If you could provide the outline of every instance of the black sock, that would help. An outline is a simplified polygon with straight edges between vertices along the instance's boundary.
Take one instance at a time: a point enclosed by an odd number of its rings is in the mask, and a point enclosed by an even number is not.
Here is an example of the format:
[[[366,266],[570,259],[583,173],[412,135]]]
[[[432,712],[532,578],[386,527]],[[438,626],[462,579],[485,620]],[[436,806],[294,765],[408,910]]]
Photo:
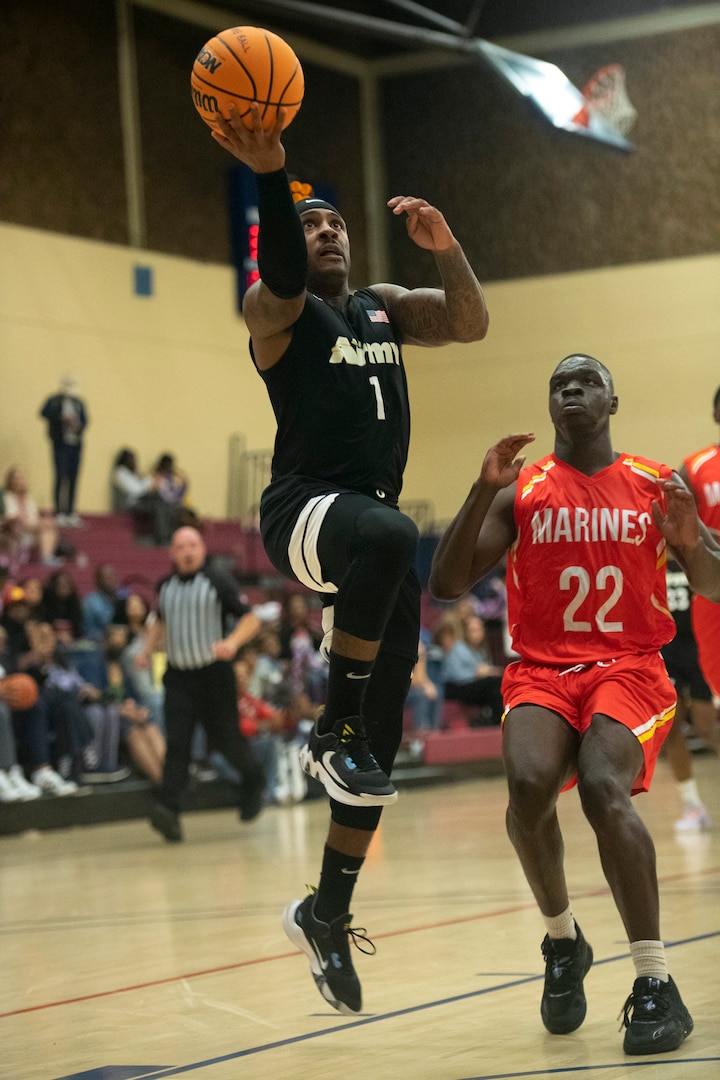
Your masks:
[[[364,857],[355,857],[342,854],[326,845],[324,851],[320,880],[315,901],[315,917],[327,924],[341,915],[348,913],[351,899],[358,875],[364,861]]]
[[[362,715],[362,705],[368,683],[375,661],[356,660],[331,652],[327,693],[324,713],[318,724],[318,730],[322,733],[329,731],[337,720]]]

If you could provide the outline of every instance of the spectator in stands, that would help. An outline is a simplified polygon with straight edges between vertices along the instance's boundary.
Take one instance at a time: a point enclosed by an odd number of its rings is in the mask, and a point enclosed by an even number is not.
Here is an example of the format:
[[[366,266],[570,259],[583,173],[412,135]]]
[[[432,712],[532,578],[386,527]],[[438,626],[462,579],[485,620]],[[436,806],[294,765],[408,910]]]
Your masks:
[[[500,724],[503,710],[501,688],[502,669],[491,663],[485,644],[485,629],[483,621],[476,615],[467,615],[463,623],[463,637],[455,642],[446,654],[444,669],[445,699],[480,706],[483,710],[485,723]]]
[[[135,452],[128,448],[122,448],[115,459],[111,476],[112,504],[114,511],[130,511],[137,516],[150,519],[154,541],[159,547],[169,544],[176,522],[176,508],[161,495],[160,490],[161,479],[157,474],[145,475],[140,473]]]
[[[137,686],[133,672],[123,665],[123,657],[128,641],[128,629],[126,625],[111,624],[106,627],[103,641],[102,662],[94,682],[95,696],[85,707],[95,732],[95,748],[100,765],[94,773],[85,775],[86,782],[108,782],[126,778],[130,770],[118,767],[118,751],[121,744],[126,745],[133,763],[156,784],[160,782],[165,754],[165,740],[158,726],[150,722],[150,713]]]
[[[183,505],[189,486],[188,476],[176,466],[174,456],[168,453],[163,453],[159,458],[153,469],[153,478],[160,496],[169,506],[177,508]]]
[[[82,602],[83,624],[83,636],[89,640],[102,642],[106,627],[113,621],[116,604],[119,598],[119,592],[116,572],[114,566],[108,563],[101,563],[96,567],[94,575],[95,590],[84,597]]]
[[[250,647],[255,650],[256,656],[251,663],[249,690],[252,695],[280,708],[289,707],[294,695],[283,665],[280,660],[281,646],[279,635],[276,629],[266,625],[255,635]]]
[[[42,590],[40,609],[40,620],[50,623],[55,631],[59,642],[69,644],[83,638],[83,621],[82,600],[76,584],[70,573],[64,569],[59,569],[50,575]]]
[[[285,598],[278,633],[280,648],[279,658],[285,667],[286,676],[290,683],[292,692],[295,696],[306,694],[313,703],[322,704],[325,699],[327,688],[328,667],[319,650],[323,637],[322,630],[313,624],[306,596],[300,593],[290,593]]]
[[[427,665],[427,648],[421,639],[418,646],[418,659],[413,672],[411,682],[406,701],[406,707],[409,711],[413,730],[417,731],[426,730],[439,730],[442,726],[442,716],[443,694],[439,687],[429,676]]]
[[[26,628],[30,618],[31,610],[23,588],[12,581],[8,581],[3,589],[2,598],[2,613],[0,621],[5,633],[5,649],[10,659],[11,670],[16,670],[18,658],[29,650],[30,646]]]
[[[5,698],[2,680],[7,672],[3,664],[5,643],[4,629],[0,628],[0,802],[26,801],[40,797],[42,792],[39,787],[28,782],[18,762],[12,712]]]
[[[44,402],[40,414],[48,423],[48,435],[53,449],[54,483],[53,494],[55,511],[60,525],[79,526],[81,521],[75,510],[76,489],[82,453],[83,435],[88,422],[87,410],[83,401],[77,394],[77,382],[72,376],[66,376],[61,381],[58,393],[52,395]]]
[[[265,786],[263,801],[267,804],[277,802],[277,797],[279,745],[283,728],[283,716],[281,711],[249,693],[250,665],[242,656],[242,649],[239,657],[233,664],[238,703],[238,720],[240,731],[247,741],[254,757],[263,767],[265,774]],[[221,753],[211,750],[208,761],[219,777],[241,783],[240,773],[230,765]]]
[[[25,598],[29,608],[29,618],[38,621],[43,621],[42,616],[42,612],[43,584],[40,578],[35,576],[30,576],[20,580],[19,585],[25,594]]]
[[[21,561],[39,558],[45,566],[58,565],[55,555],[59,535],[56,521],[54,515],[40,511],[36,502],[29,492],[27,477],[25,471],[20,466],[15,465],[8,470],[4,481],[3,500],[5,512],[5,527],[10,537],[11,555]]]
[[[50,623],[29,622],[26,629],[31,648],[18,658],[18,668],[30,674],[38,684],[39,695],[37,704],[25,714],[25,719],[38,720],[33,716],[27,716],[39,709],[41,719],[31,731],[35,744],[29,748],[31,757],[45,759],[34,765],[30,780],[50,794],[73,794],[83,781],[83,772],[96,767],[97,761],[92,749],[93,731],[81,704],[92,695],[92,689],[82,678],[70,662]],[[68,787],[58,789],[57,774]]]
[[[162,684],[152,665],[145,668],[138,667],[135,663],[136,656],[144,650],[150,625],[154,622],[156,617],[143,597],[137,593],[131,593],[119,601],[116,607],[115,623],[127,626],[127,642],[122,655],[122,663],[124,669],[136,687],[144,705],[148,707],[152,721],[158,728],[162,736],[164,732],[164,693]]]

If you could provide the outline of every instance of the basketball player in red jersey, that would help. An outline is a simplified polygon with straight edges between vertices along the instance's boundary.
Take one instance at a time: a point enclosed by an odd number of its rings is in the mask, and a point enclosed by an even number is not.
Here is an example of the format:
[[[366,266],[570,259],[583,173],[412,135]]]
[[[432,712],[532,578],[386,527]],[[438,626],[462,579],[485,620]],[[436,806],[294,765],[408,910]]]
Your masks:
[[[716,536],[720,538],[720,445],[712,444],[685,458],[679,473],[694,495],[700,519]],[[692,600],[692,626],[698,648],[698,657],[703,674],[715,698],[720,697],[720,606],[697,593]],[[717,723],[702,726],[696,733],[719,751]],[[720,425],[720,387],[713,399],[713,419]]]
[[[563,842],[555,808],[560,791],[577,783],[583,810],[596,835],[603,869],[627,933],[637,976],[624,1008],[626,1054],[651,1054],[677,1049],[694,1025],[668,972],[659,923],[659,901],[653,841],[631,802],[631,795],[648,789],[658,752],[674,717],[676,696],[658,651],[676,632],[665,598],[665,540],[658,523],[662,483],[680,480],[666,465],[613,451],[609,428],[618,404],[609,370],[593,357],[575,353],[561,361],[550,378],[549,411],[555,430],[554,452],[527,468],[517,456],[534,435],[510,435],[487,452],[479,478],[437,547],[430,578],[430,591],[442,601],[460,598],[507,553],[508,616],[514,649],[522,659],[507,668],[502,685],[505,708],[503,751],[509,791],[507,830],[548,929],[541,948],[547,965],[540,1015],[549,1032],[563,1035],[579,1028],[587,1012],[583,983],[594,956],[573,916],[564,873]]]

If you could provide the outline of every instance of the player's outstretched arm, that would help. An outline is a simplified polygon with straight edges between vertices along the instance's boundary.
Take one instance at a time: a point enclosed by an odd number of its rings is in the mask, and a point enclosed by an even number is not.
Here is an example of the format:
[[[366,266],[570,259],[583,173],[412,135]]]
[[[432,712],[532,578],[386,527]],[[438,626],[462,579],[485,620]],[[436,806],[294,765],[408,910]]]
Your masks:
[[[675,557],[682,567],[693,591],[713,601],[720,602],[720,544],[699,519],[694,498],[675,473],[672,479],[659,481],[663,498],[653,501],[652,509],[656,525],[665,538]]]
[[[519,453],[535,437],[530,433],[508,435],[488,450],[480,473],[465,501],[438,544],[433,559],[429,581],[429,591],[438,599],[455,600],[467,593],[479,579],[497,564],[515,539],[514,503],[515,483],[525,460]]]
[[[388,284],[377,287],[402,330],[406,341],[414,344],[434,346],[455,342],[468,342],[480,340],[487,334],[489,319],[482,288],[440,210],[423,199],[407,196],[396,196],[387,203],[396,215],[406,214],[408,235],[419,247],[433,252],[444,289],[422,289],[408,290]]]
[[[285,168],[285,151],[280,139],[286,110],[279,109],[276,125],[267,131],[263,130],[257,102],[251,106],[252,130],[246,127],[234,106],[230,106],[230,117],[227,121],[218,113],[216,119],[219,129],[212,132],[215,141],[255,173],[258,196],[258,210],[260,226],[258,244],[258,265],[260,280],[251,286],[244,298],[243,313],[252,338],[255,360],[262,370],[270,367],[285,353],[293,325],[302,311],[306,299],[307,248],[301,224],[295,209]]]

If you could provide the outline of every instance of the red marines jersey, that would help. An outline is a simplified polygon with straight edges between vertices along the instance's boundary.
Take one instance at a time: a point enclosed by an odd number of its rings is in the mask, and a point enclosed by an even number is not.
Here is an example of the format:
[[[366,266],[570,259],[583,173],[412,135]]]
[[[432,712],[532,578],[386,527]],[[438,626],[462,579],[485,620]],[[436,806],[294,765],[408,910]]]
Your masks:
[[[709,528],[720,531],[720,446],[713,444],[688,456],[683,462],[696,499],[699,517]],[[695,594],[692,601],[692,624],[699,651],[700,664],[706,680],[716,696],[720,692],[720,658],[717,647],[718,635],[720,631],[720,605]]]
[[[711,445],[685,458],[684,463],[696,500],[700,518],[710,528],[720,530],[720,446]]]
[[[508,619],[514,649],[524,658],[537,663],[556,665],[608,661],[621,655],[655,652],[675,636],[675,623],[667,607],[665,574],[666,543],[653,522],[651,504],[658,494],[657,478],[671,476],[671,468],[643,458],[623,455],[595,476],[587,476],[551,455],[522,470],[517,481],[514,512],[518,535],[509,553],[507,571]]]

